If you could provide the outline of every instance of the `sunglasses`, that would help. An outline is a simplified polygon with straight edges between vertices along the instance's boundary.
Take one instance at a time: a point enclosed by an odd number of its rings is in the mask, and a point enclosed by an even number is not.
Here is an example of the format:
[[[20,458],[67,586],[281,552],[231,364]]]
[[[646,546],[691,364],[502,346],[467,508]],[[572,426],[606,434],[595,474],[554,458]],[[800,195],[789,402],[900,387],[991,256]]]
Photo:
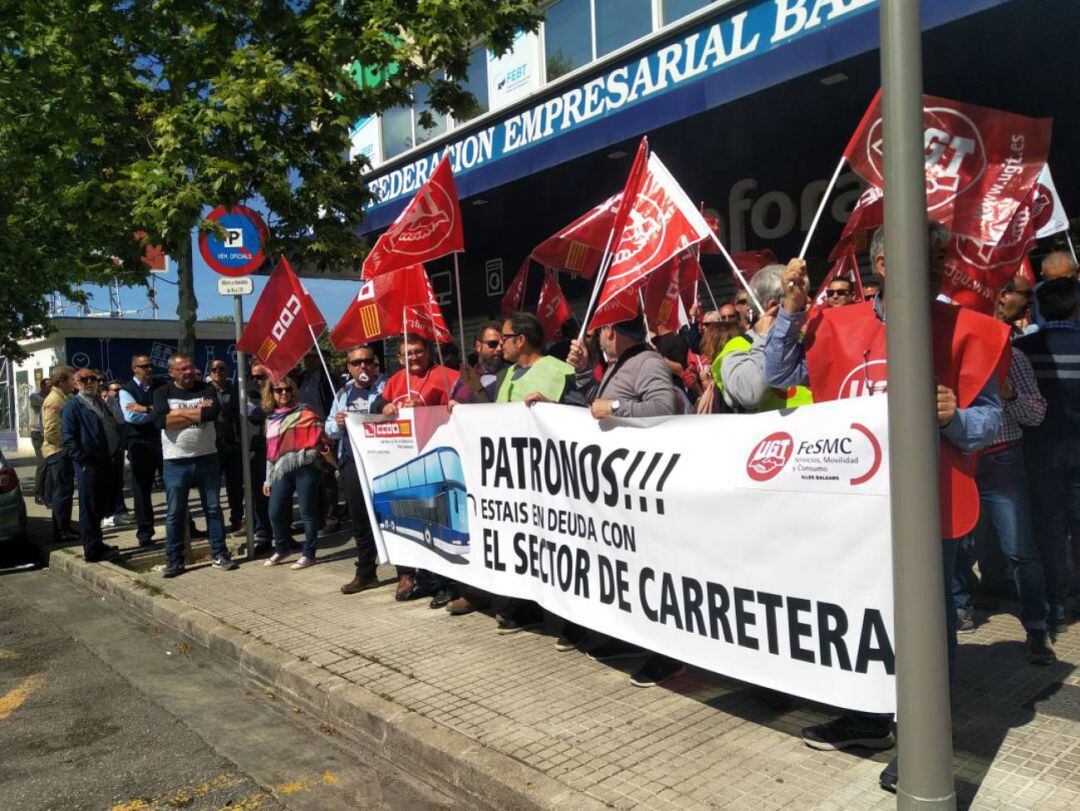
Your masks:
[[[852,291],[848,290],[831,289],[826,291],[826,297],[835,297],[848,296],[852,294]]]
[[[270,389],[275,394],[291,393],[293,390],[290,386],[277,386]]]
[[[748,299],[744,298],[742,299],[736,299],[734,302],[735,306],[744,306],[748,304]]]
[[[493,339],[489,340],[480,341],[480,343],[486,346],[491,349],[498,348],[502,343],[502,339]]]
[[[348,365],[351,367],[359,366],[363,364],[373,364],[377,363],[377,359],[373,357],[371,358],[364,358],[352,359],[348,361]]]
[[[75,378],[75,381],[80,383],[93,382],[97,382],[102,379],[96,376],[91,376],[86,376]]]
[[[224,366],[212,366],[210,369],[211,372],[224,372],[228,369]]]
[[[264,381],[267,379],[267,375],[253,375],[252,378],[257,381]]]
[[[153,364],[147,363],[143,364],[137,364],[133,367],[135,368],[140,369],[151,369]]]
[[[522,335],[522,333],[503,333],[501,337],[502,341],[504,342],[516,337]]]

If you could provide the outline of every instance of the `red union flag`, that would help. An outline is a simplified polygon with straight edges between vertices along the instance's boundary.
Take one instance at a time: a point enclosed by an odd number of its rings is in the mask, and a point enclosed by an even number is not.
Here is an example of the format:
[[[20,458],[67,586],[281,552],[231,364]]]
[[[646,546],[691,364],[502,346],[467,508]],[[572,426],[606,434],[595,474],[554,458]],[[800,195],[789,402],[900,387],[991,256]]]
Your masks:
[[[871,185],[858,198],[840,237],[829,256],[830,261],[835,262],[856,249],[859,236],[865,232],[880,227],[884,220],[884,193],[881,188]]]
[[[1052,120],[1030,118],[1007,112],[925,95],[923,99],[926,189],[928,214],[954,233],[995,245],[1010,226],[1017,208],[1023,203],[1046,161],[1050,140]],[[873,186],[884,188],[881,95],[879,91],[844,152],[852,168]]]
[[[430,340],[449,341],[452,337],[446,325],[423,266],[418,264],[387,274],[382,274],[363,283],[359,292],[331,333],[331,343],[339,350],[402,334],[407,330]]]
[[[464,250],[461,213],[448,156],[444,156],[432,174],[390,227],[378,240],[363,264],[362,277],[367,279],[440,257],[447,254]]]
[[[310,295],[292,270],[287,260],[283,259],[271,275],[252,313],[248,324],[236,345],[238,350],[255,355],[267,370],[272,380],[279,380],[292,370],[313,344],[316,338],[326,327],[326,323]]]
[[[644,313],[648,325],[653,329],[662,324],[672,331],[677,331],[680,326],[679,308],[681,299],[684,309],[688,309],[696,281],[700,278],[700,265],[692,252],[687,251],[678,256],[650,275],[643,289]]]
[[[556,272],[550,269],[546,269],[544,282],[538,302],[537,316],[543,326],[545,342],[551,343],[559,337],[562,324],[574,315],[558,283]]]
[[[533,260],[546,267],[575,274],[590,279],[597,271],[614,224],[615,217],[622,197],[621,192],[604,201],[535,247],[530,255]]]
[[[629,184],[619,211],[625,206],[626,216],[621,219],[617,216],[612,260],[591,323],[592,328],[616,323],[633,317],[638,311],[637,292],[651,273],[662,267],[683,251],[712,235],[708,224],[657,156],[653,154],[648,157],[646,168],[636,186],[636,194]]]
[[[504,319],[509,317],[513,313],[522,310],[530,261],[530,257],[526,257],[500,302],[500,312]]]

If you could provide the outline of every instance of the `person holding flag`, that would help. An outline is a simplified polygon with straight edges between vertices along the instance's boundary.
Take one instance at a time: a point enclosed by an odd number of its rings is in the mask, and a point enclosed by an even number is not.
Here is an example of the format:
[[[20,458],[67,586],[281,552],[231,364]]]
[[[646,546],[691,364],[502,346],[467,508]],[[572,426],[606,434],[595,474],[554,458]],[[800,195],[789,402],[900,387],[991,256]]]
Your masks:
[[[954,673],[957,619],[950,597],[958,544],[978,523],[979,501],[973,467],[976,452],[991,444],[1003,425],[1003,408],[997,384],[1008,365],[1009,351],[1008,328],[986,315],[934,300],[933,305],[934,374],[937,381],[936,413],[941,435],[940,466],[942,555],[945,589],[942,595],[948,638],[950,674]],[[808,281],[803,260],[792,260],[782,275],[785,297],[765,346],[766,375],[771,386],[810,385],[817,402],[883,393],[887,389],[885,330],[886,306],[883,292],[871,302],[823,310],[807,328],[805,339],[801,339],[808,299]],[[890,716],[847,715],[803,730],[803,739],[812,749],[841,749],[856,745],[884,750],[894,743]],[[949,234],[938,222],[928,221],[930,283],[926,294],[933,299],[940,286]],[[873,272],[885,288],[884,228],[879,228],[871,243]],[[881,773],[882,786],[891,790],[896,784],[896,759]],[[1029,645],[1047,645],[1046,634],[1029,639]]]
[[[432,361],[432,342],[418,335],[410,333],[401,346],[403,368],[389,378],[380,394],[371,405],[371,412],[395,417],[402,407],[445,406],[450,403],[450,395],[459,378],[459,373]],[[406,601],[432,595],[431,608],[443,607],[456,597],[454,583],[448,579],[423,570],[398,566],[398,584],[395,595],[396,601]]]
[[[373,402],[381,395],[387,379],[380,371],[379,358],[371,346],[364,345],[352,348],[347,354],[347,366],[350,379],[336,397],[332,405],[325,429],[328,437],[337,441],[337,464],[344,488],[357,550],[356,571],[353,580],[341,587],[342,594],[355,594],[378,585],[376,575],[377,552],[368,517],[359,474],[349,438],[346,418],[348,413],[370,414]]]

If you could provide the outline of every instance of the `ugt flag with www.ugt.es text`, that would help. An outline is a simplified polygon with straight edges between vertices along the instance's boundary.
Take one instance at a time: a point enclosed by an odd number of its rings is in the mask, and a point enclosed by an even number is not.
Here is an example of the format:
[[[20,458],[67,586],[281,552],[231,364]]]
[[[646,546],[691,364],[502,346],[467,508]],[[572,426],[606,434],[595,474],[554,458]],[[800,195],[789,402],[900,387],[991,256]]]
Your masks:
[[[1025,201],[1046,160],[1050,143],[1052,119],[1038,119],[924,94],[923,101],[927,214],[942,223],[949,231],[984,243],[997,244],[1011,224],[1017,209]],[[884,189],[884,164],[881,96],[879,92],[864,116],[844,153],[852,168],[871,185]]]

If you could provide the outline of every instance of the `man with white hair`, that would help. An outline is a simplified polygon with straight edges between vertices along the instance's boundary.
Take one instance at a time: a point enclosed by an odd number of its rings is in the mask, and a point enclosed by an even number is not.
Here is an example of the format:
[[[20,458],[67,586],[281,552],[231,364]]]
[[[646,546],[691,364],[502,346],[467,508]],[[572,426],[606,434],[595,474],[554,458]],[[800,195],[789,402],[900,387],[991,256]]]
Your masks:
[[[743,336],[731,338],[713,361],[714,377],[727,405],[738,412],[747,413],[795,407],[813,402],[810,392],[805,386],[773,388],[768,385],[765,368],[765,346],[767,337],[772,329],[783,294],[782,276],[786,267],[779,264],[769,264],[754,275],[749,284],[754,296],[764,309]]]

